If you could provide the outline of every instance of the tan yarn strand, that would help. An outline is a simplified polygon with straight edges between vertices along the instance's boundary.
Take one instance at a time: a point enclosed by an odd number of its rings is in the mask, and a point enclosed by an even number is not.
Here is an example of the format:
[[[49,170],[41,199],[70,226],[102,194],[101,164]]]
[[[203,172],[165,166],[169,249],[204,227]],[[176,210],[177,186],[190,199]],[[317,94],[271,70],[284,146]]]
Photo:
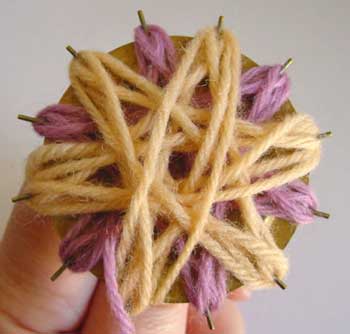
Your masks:
[[[226,155],[232,140],[236,109],[238,102],[238,95],[240,79],[240,66],[241,66],[239,49],[236,43],[232,44],[232,48],[226,51],[230,60],[232,59],[232,67],[227,63],[227,67],[222,69],[223,73],[227,71],[232,75],[231,91],[217,91],[217,94],[220,94],[220,101],[229,98],[227,103],[220,103],[221,108],[227,108],[225,117],[222,123],[222,135],[219,139],[218,145],[214,154],[215,158],[213,162],[212,171],[208,178],[208,183],[206,189],[206,193],[203,200],[200,204],[201,208],[198,215],[198,219],[193,226],[193,230],[190,234],[183,250],[179,257],[167,275],[167,279],[160,285],[156,294],[155,300],[164,299],[172,285],[179,272],[190,255],[194,247],[198,242],[206,223],[219,182],[222,168],[226,159]],[[221,76],[221,80],[231,82],[223,76]],[[224,63],[225,57],[223,54],[222,58]],[[231,57],[231,52],[236,55]],[[212,122],[217,122],[214,118]]]

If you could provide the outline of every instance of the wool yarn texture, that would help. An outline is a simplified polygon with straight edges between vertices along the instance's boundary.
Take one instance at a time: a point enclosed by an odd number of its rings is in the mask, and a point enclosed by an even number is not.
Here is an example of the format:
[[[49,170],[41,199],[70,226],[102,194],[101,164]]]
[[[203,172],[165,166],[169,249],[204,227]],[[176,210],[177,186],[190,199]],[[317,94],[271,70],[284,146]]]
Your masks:
[[[281,280],[288,272],[288,260],[276,244],[269,225],[263,219],[270,214],[297,223],[312,222],[312,210],[318,206],[310,187],[298,179],[315,169],[320,159],[319,129],[308,115],[297,113],[281,115],[277,112],[288,97],[290,86],[288,77],[281,73],[281,66],[261,66],[241,74],[241,53],[238,41],[232,33],[224,28],[219,34],[216,28],[204,28],[190,41],[179,58],[166,32],[156,26],[150,26],[148,36],[138,28],[135,33],[135,51],[139,67],[139,73],[109,54],[95,51],[80,51],[70,64],[69,75],[79,106],[59,105],[50,106],[39,113],[35,130],[50,141],[31,153],[27,161],[25,192],[34,195],[25,202],[40,214],[54,216],[72,216],[77,220],[62,242],[59,254],[73,271],[89,271],[102,259],[111,308],[119,321],[122,333],[132,333],[133,329],[127,313],[138,314],[150,305],[163,302],[178,276],[183,279],[187,297],[202,313],[217,308],[226,294],[226,275],[233,276],[250,289],[274,286],[276,278]],[[239,213],[239,221],[228,220],[228,213],[233,210]]]

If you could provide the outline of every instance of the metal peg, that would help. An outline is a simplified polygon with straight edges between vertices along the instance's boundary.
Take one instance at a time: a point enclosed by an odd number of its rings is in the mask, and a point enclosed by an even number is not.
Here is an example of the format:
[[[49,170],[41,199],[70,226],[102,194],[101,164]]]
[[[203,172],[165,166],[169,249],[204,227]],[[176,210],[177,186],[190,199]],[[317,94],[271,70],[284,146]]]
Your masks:
[[[330,218],[330,214],[325,212],[320,211],[315,209],[312,210],[314,215],[322,218],[328,219]]]
[[[68,45],[67,47],[66,45],[66,49],[73,57],[77,57],[78,56],[78,52],[70,45]]]
[[[332,131],[326,131],[328,132],[320,133],[317,137],[318,139],[322,139],[330,137],[333,135]]]
[[[221,32],[223,28],[224,20],[224,16],[219,16],[218,22],[217,25],[217,29],[218,33],[222,33]]]
[[[17,117],[20,121],[21,120],[33,123],[39,122],[39,119],[36,117],[34,117],[22,114],[18,114]]]
[[[281,74],[283,74],[293,62],[293,59],[291,58],[289,58],[282,66],[280,73]]]
[[[147,34],[148,32],[148,26],[146,22],[144,14],[142,10],[138,10],[137,12],[139,19],[140,22],[143,29]]]
[[[287,284],[278,278],[275,278],[274,281],[282,290],[285,290],[287,288]]]
[[[29,194],[20,194],[16,196],[11,199],[13,203],[15,203],[23,200],[27,200],[33,197],[33,195]]]
[[[206,310],[205,315],[207,320],[208,328],[211,330],[215,330],[215,326],[211,316],[211,314],[209,310],[210,309]]]

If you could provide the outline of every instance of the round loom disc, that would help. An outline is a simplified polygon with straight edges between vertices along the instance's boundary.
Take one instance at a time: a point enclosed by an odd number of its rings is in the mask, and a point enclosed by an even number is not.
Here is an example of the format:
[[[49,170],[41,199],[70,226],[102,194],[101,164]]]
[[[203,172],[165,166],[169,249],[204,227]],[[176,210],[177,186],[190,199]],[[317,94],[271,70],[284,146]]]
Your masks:
[[[271,230],[277,245],[282,249],[285,248],[292,237],[296,229],[296,225],[275,217],[265,217],[266,223],[271,224]],[[134,43],[130,43],[117,48],[110,52],[111,55],[117,58],[134,70],[137,70],[137,63],[134,51]],[[181,280],[179,277],[175,282],[172,288],[166,297],[165,302],[174,303],[188,302],[182,286]],[[54,217],[54,225],[59,235],[63,238],[66,233],[76,220],[74,217],[66,216]],[[182,36],[170,36],[179,54],[183,53],[187,43],[192,39],[192,37]],[[79,102],[75,96],[71,85],[65,92],[60,100],[60,103],[67,104],[79,105]],[[257,65],[254,61],[242,54],[242,70],[243,72]],[[227,285],[228,291],[232,291],[241,286],[240,282],[232,276],[228,277]],[[291,113],[296,112],[290,101],[287,101],[281,108],[279,114]],[[103,279],[103,269],[101,264],[99,264],[91,271],[99,278]]]

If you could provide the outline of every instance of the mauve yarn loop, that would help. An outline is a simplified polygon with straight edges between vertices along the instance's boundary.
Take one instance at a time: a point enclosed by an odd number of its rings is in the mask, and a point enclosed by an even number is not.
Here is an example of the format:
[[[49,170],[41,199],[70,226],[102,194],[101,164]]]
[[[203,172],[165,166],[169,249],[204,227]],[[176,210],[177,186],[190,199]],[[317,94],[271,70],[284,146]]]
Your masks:
[[[64,104],[54,104],[45,108],[37,114],[38,121],[33,123],[34,130],[40,135],[50,140],[75,141],[84,141],[89,140],[90,136],[95,135],[97,130],[95,123],[91,119],[83,107]]]
[[[227,295],[226,286],[227,274],[224,268],[214,257],[201,247],[197,247],[196,254],[192,254],[189,260],[182,269],[181,273],[184,283],[185,292],[189,302],[195,306],[198,311],[204,314],[208,311],[214,311],[219,308],[219,307]],[[227,218],[228,210],[232,203],[233,202],[218,202],[213,205],[212,210],[212,214],[218,219],[223,220]],[[180,254],[185,244],[185,238],[180,238],[175,245],[176,252]]]
[[[241,78],[241,96],[243,103],[248,99],[252,99],[252,104],[245,115],[241,115],[249,121],[256,123],[264,122],[272,117],[288,99],[290,92],[290,81],[286,73],[281,73],[282,67],[281,65],[277,65],[273,66],[257,66],[252,68],[244,73]]]
[[[276,188],[271,189],[255,197],[256,206],[260,214],[267,216],[271,216],[278,217],[285,220],[299,224],[306,224],[314,222],[314,211],[317,207],[317,200],[310,186],[300,180],[296,180],[294,181]]]
[[[111,310],[119,325],[119,333],[124,334],[131,334],[135,333],[135,329],[132,321],[124,307],[122,298],[118,290],[117,279],[116,281],[117,273],[116,263],[115,259],[116,247],[118,240],[118,236],[111,232],[106,239],[104,243],[103,256],[104,273],[105,285],[106,283],[107,298],[111,308]]]
[[[82,214],[77,221],[68,231],[60,243],[59,252],[62,262],[66,264],[68,268],[74,272],[84,272],[89,271],[101,260],[106,239],[110,233],[116,234],[120,235],[121,223],[121,218],[119,213],[114,212],[112,213],[90,214]]]
[[[68,268],[74,272],[83,272],[91,270],[101,258],[103,248],[101,247],[104,245],[99,242],[98,237],[92,230],[98,226],[98,224],[94,225],[92,222],[93,215],[86,214],[81,216],[73,226],[69,230],[60,243],[59,251],[59,255],[63,263],[65,263]]]
[[[198,247],[195,251],[196,254],[192,254],[189,260],[182,269],[181,274],[183,279],[185,292],[189,302],[195,306],[200,313],[205,314],[208,310],[212,311],[218,309],[227,294],[226,289],[226,280],[227,276],[226,271],[213,256],[208,253],[205,249]],[[184,246],[184,240],[180,239],[177,244],[177,252],[180,254]]]
[[[135,42],[134,47],[139,70],[139,72],[153,82],[162,86],[166,84],[175,70],[176,64],[176,49],[171,39],[165,31],[160,27],[156,25],[147,25],[147,32],[139,25],[134,31],[134,38]]]
[[[227,219],[231,211],[240,209],[239,208],[235,201],[223,201],[221,202],[217,202],[213,204],[212,209],[212,215],[216,218],[220,220],[224,220]]]
[[[67,104],[54,104],[45,108],[36,115],[37,121],[32,124],[37,134],[44,137],[49,140],[68,142],[82,142],[94,140],[98,137],[98,131],[96,126],[84,108]],[[145,108],[128,103],[122,103],[122,106],[127,123],[130,125],[136,124],[141,118],[147,114],[148,110]]]
[[[121,231],[121,215],[115,212],[90,215],[90,214],[81,215],[80,219],[70,229],[61,242],[59,253],[63,262],[66,264],[69,269],[75,272],[83,272],[91,270],[102,258],[104,267],[104,278],[106,286],[107,298],[113,313],[119,324],[121,334],[130,334],[134,333],[134,326],[123,305],[123,300],[119,293],[116,279],[117,275],[115,259],[116,245],[119,239]]]

